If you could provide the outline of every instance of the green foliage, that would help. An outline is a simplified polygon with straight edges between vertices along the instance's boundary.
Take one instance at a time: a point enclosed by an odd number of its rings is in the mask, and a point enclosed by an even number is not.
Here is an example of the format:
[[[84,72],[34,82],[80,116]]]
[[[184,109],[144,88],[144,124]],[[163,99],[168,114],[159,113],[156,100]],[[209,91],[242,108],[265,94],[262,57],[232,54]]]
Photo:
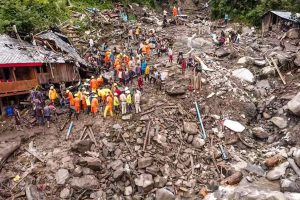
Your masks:
[[[234,20],[246,22],[256,26],[260,25],[261,20],[261,16],[266,12],[270,10],[285,10],[293,12],[297,12],[300,13],[300,0],[211,0],[211,14],[214,19],[224,18],[225,13],[229,14],[230,18]]]

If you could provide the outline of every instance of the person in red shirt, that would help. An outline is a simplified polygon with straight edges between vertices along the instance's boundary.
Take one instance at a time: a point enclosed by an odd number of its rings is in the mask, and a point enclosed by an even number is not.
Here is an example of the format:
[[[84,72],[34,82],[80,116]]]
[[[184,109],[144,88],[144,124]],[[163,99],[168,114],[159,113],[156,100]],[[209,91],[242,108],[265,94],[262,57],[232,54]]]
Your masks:
[[[141,92],[143,89],[143,83],[144,85],[142,76],[139,76],[138,81],[137,80],[139,89]]]

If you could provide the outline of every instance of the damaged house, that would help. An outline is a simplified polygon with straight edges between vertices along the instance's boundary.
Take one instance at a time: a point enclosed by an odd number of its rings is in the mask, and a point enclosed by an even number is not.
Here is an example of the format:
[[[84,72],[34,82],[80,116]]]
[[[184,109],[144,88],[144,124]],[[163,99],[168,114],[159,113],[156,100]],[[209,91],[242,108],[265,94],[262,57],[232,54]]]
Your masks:
[[[283,30],[287,31],[292,28],[300,28],[300,15],[299,13],[295,13],[284,11],[267,11],[262,17],[262,32],[264,33],[270,31],[279,31]]]
[[[26,94],[38,85],[42,85],[52,83],[68,82],[77,81],[80,79],[79,71],[79,67],[86,67],[88,65],[70,44],[65,36],[61,34],[48,31],[34,36],[33,44],[24,41],[9,37],[8,35],[0,35],[0,114],[4,114],[4,107],[10,105],[12,100],[17,100],[22,95]]]

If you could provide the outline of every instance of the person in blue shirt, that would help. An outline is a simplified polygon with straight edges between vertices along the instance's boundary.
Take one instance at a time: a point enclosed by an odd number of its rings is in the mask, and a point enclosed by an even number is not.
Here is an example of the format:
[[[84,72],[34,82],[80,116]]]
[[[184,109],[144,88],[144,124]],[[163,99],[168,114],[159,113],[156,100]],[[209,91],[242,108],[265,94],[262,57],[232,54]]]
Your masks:
[[[141,69],[143,75],[147,66],[147,61],[144,59],[141,64]]]
[[[229,20],[229,15],[226,13],[224,17],[224,21],[225,25],[227,25]]]

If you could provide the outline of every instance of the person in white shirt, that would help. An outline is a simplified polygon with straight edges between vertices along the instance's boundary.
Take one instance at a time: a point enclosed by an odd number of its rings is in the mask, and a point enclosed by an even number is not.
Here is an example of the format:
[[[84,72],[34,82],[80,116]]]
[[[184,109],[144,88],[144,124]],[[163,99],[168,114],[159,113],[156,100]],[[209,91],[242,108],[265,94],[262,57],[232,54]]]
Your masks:
[[[121,95],[120,94],[121,107],[122,111],[122,115],[126,114],[127,111],[126,106],[127,106],[126,103],[126,96],[123,91]]]
[[[140,102],[141,96],[141,92],[138,90],[136,90],[136,92],[134,96],[134,100],[135,104],[136,113],[140,113],[141,111]]]

